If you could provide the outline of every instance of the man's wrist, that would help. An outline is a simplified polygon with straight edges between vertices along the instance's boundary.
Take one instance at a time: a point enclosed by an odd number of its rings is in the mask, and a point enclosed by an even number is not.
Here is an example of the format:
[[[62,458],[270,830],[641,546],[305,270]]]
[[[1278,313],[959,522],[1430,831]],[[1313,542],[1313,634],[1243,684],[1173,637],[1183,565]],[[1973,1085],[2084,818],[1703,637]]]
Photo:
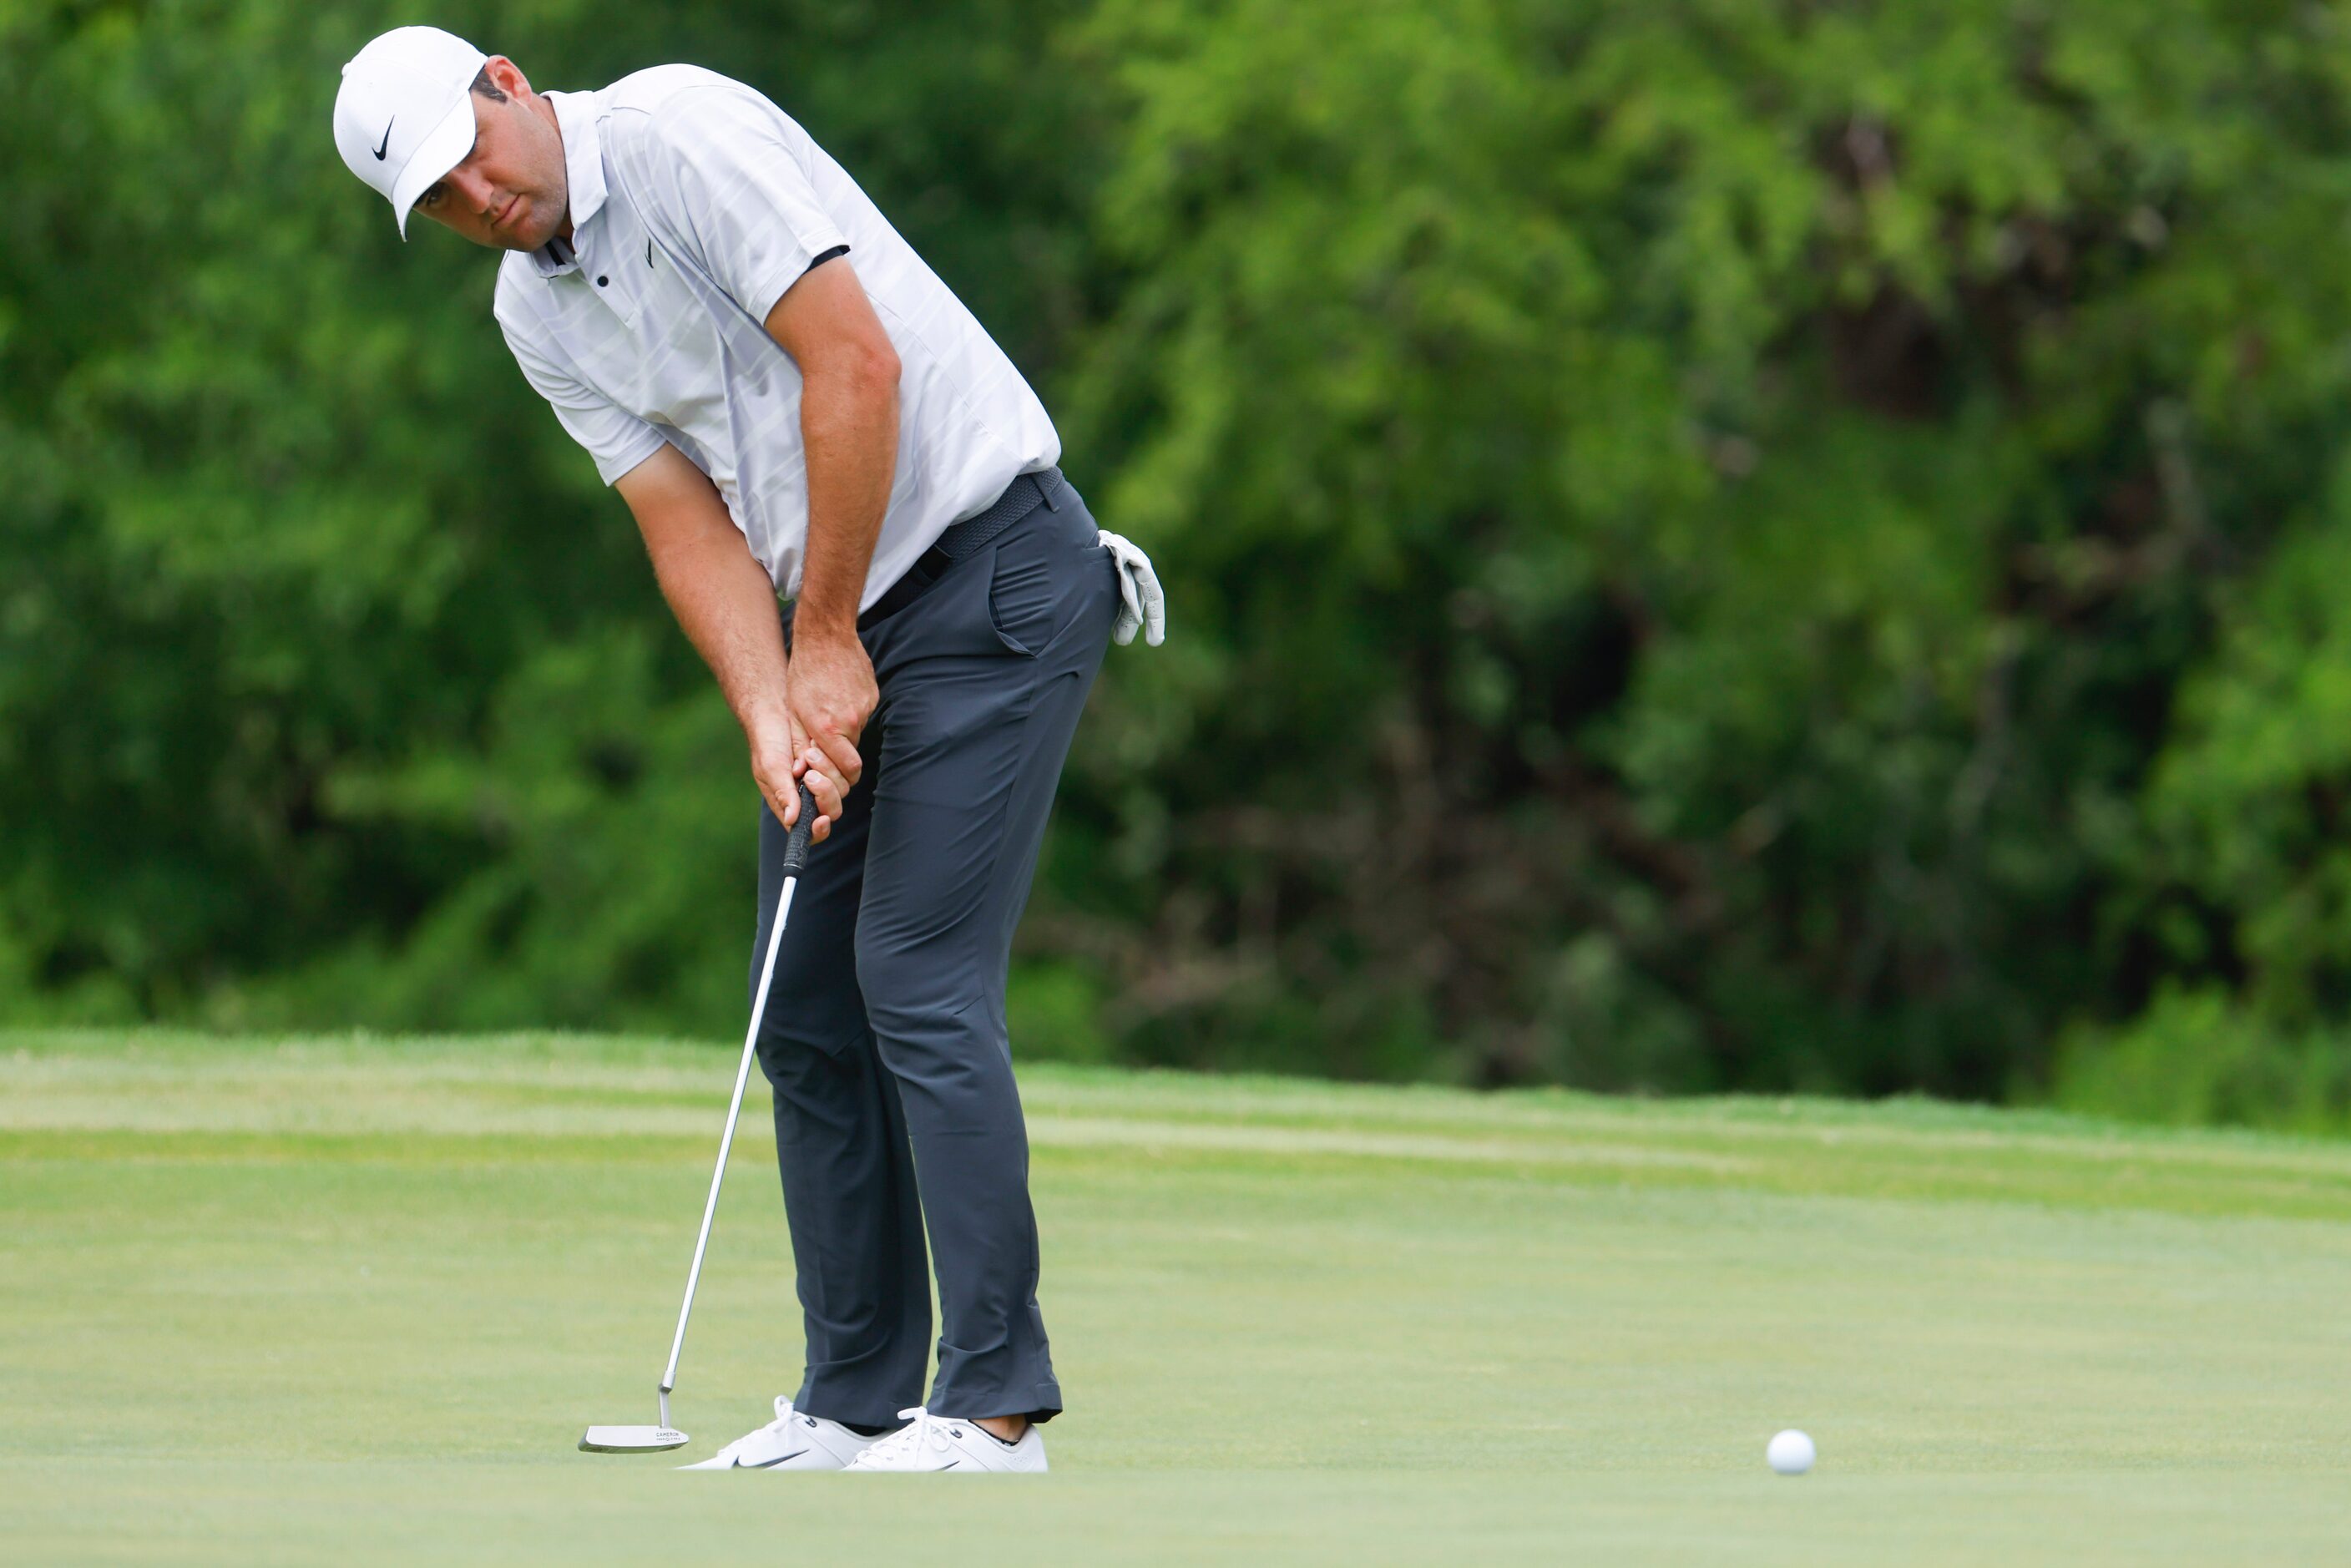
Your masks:
[[[854,610],[830,610],[822,606],[811,606],[804,601],[796,609],[792,622],[795,644],[815,643],[837,645],[858,642]]]
[[[779,701],[763,705],[744,716],[743,726],[750,748],[755,756],[768,750],[779,749],[789,752],[794,748],[791,717],[788,705]]]

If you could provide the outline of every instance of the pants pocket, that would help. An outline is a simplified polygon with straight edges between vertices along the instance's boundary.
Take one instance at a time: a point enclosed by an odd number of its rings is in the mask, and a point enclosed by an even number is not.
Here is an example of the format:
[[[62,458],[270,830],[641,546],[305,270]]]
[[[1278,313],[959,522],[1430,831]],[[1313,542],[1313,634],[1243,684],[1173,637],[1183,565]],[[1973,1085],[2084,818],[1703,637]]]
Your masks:
[[[1059,611],[1056,573],[1050,553],[1054,541],[1046,528],[1023,527],[997,547],[988,596],[990,619],[998,638],[1014,653],[1033,657],[1045,649],[1058,629]]]

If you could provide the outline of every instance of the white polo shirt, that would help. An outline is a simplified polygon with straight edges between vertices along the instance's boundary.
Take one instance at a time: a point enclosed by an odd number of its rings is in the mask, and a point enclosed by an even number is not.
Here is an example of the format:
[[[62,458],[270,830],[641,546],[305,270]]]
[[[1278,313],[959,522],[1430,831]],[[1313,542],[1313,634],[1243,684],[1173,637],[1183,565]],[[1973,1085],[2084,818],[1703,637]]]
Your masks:
[[[753,89],[695,66],[665,66],[633,73],[598,93],[549,93],[566,152],[572,238],[502,259],[495,314],[525,374],[611,484],[669,443],[707,474],[779,593],[797,595],[804,559],[808,509],[798,367],[763,329],[768,311],[818,256],[842,246],[903,364],[896,473],[860,606],[871,605],[951,523],[986,508],[1017,476],[1058,461],[1061,442],[1040,402],[1000,349],[852,180],[793,120]]]

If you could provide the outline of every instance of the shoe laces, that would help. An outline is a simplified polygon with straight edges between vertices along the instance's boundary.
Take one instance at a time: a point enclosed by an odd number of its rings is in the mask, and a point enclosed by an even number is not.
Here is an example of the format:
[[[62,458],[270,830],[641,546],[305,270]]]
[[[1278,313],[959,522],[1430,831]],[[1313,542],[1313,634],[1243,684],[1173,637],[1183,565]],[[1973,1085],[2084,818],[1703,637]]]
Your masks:
[[[898,1416],[908,1424],[860,1452],[859,1458],[872,1457],[883,1462],[898,1462],[918,1457],[926,1449],[945,1452],[956,1447],[949,1434],[949,1427],[961,1424],[929,1413],[925,1407],[918,1406],[899,1410]]]

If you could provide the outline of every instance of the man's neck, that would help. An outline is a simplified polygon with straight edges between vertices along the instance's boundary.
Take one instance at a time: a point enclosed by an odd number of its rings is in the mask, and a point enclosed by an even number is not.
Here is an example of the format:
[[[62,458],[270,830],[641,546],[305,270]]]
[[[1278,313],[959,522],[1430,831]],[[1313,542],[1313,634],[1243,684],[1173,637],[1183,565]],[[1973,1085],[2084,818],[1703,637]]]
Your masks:
[[[559,146],[562,142],[561,126],[551,101],[546,94],[535,92],[531,95],[531,108],[556,133]],[[558,232],[559,236],[568,241],[572,237],[573,230],[569,201],[568,147],[564,167],[566,178],[566,208],[563,219]]]

